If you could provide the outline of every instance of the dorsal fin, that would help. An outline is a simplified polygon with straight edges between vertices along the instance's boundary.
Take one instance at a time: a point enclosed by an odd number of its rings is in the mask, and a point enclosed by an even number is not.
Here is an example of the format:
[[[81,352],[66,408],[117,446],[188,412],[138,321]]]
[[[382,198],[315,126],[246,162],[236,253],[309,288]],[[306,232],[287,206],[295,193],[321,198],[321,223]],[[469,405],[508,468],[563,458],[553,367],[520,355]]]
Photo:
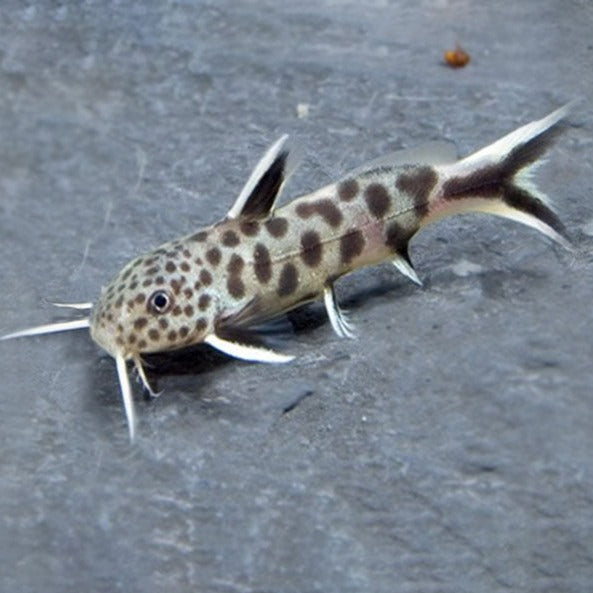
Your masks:
[[[286,181],[298,164],[298,159],[291,150],[288,141],[288,135],[284,135],[271,146],[257,164],[232,207],[227,214],[227,218],[262,218],[268,216],[272,211]]]
[[[374,159],[364,164],[349,172],[344,178],[350,178],[360,176],[382,168],[406,165],[431,165],[448,164],[458,160],[458,153],[456,145],[452,142],[446,141],[434,141],[418,147],[414,147],[393,152]]]

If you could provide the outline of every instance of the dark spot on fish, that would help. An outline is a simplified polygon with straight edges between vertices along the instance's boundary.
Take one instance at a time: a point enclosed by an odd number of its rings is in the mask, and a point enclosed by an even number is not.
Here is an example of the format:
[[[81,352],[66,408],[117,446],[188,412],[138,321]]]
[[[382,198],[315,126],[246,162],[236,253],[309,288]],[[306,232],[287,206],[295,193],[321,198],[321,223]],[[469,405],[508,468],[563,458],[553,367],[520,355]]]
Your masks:
[[[193,306],[188,304],[184,308],[184,314],[188,317],[192,317],[194,313],[194,309]]]
[[[258,234],[260,227],[259,221],[253,221],[247,220],[240,223],[240,229],[243,234],[247,236],[252,237]]]
[[[114,304],[115,308],[121,308],[123,304],[124,300],[123,295],[120,295],[119,297]]]
[[[267,284],[271,278],[272,274],[272,263],[269,251],[265,245],[259,242],[254,249],[254,269],[255,275],[258,281],[263,284]]]
[[[310,267],[315,267],[320,263],[322,258],[323,246],[319,234],[314,231],[306,231],[301,237],[301,257],[305,264]]]
[[[144,260],[143,261],[144,265],[147,267],[152,266],[157,260],[157,258],[153,257],[151,257]]]
[[[291,263],[285,263],[281,272],[277,292],[278,296],[283,297],[292,294],[296,289],[298,285],[298,272],[295,266]]]
[[[239,274],[242,270],[244,266],[244,261],[242,257],[236,254],[233,254],[230,259],[227,268],[230,274]]]
[[[143,293],[138,293],[135,298],[135,302],[139,304],[143,304],[146,298],[145,294]]]
[[[185,288],[183,292],[184,292],[184,296],[188,299],[191,299],[193,296],[193,290],[190,288]]]
[[[148,269],[145,272],[146,275],[154,275],[158,273],[159,269],[159,267],[157,266],[153,266]]]
[[[130,268],[128,268],[127,271],[125,271],[122,277],[122,280],[127,280],[130,276],[132,272],[132,269]]]
[[[201,287],[201,283],[199,280],[194,283],[194,288],[195,290],[199,290]]]
[[[313,204],[307,203],[301,203],[297,205],[296,210],[297,215],[301,218],[308,219],[313,214],[315,210],[312,205]]]
[[[181,315],[182,311],[181,307],[178,305],[176,305],[172,310],[171,312],[173,316],[177,316]]]
[[[121,336],[117,336],[116,339],[116,344],[122,346],[124,345],[124,342]]]
[[[420,217],[427,214],[429,208],[428,199],[431,192],[438,181],[438,177],[435,170],[429,166],[413,167],[409,172],[403,172],[396,178],[396,188],[400,191],[409,195],[413,198],[416,214]]]
[[[237,299],[242,298],[245,294],[245,286],[240,276],[236,275],[231,275],[227,280],[227,288],[230,295]]]
[[[163,328],[163,330],[168,328],[169,323],[167,319],[163,317],[162,316],[159,320],[159,325],[162,330]]]
[[[128,341],[130,344],[134,344],[136,342],[137,338],[136,334],[132,333],[131,332],[128,336]]]
[[[387,213],[390,205],[390,197],[386,187],[379,183],[371,183],[366,188],[364,192],[364,197],[370,212],[375,218],[380,219]]]
[[[135,320],[133,325],[135,329],[140,330],[145,327],[148,323],[148,319],[145,317],[140,317]]]
[[[183,326],[179,328],[179,334],[180,338],[186,338],[189,333],[189,329],[187,326]]]
[[[407,252],[407,247],[409,240],[413,234],[413,232],[411,232],[396,222],[391,222],[387,227],[385,231],[385,244],[394,252],[400,253]]]
[[[275,217],[266,221],[265,224],[267,230],[272,237],[277,238],[281,238],[285,236],[287,232],[288,228],[288,223],[286,219],[282,217]]]
[[[233,254],[230,259],[227,268],[230,275],[227,280],[227,288],[229,292],[233,297],[238,299],[243,297],[245,293],[245,286],[240,276],[244,266],[244,261],[242,257],[236,254]]]
[[[341,261],[345,264],[349,264],[358,256],[362,253],[365,242],[362,232],[356,229],[352,229],[340,238],[340,253]]]
[[[175,295],[178,295],[181,289],[181,281],[176,279],[174,279],[170,281],[170,286],[172,290]]]
[[[117,292],[122,292],[124,291],[126,287],[125,283],[122,283],[118,285],[116,289]]]
[[[348,202],[355,198],[359,191],[359,186],[358,182],[354,179],[348,179],[343,181],[339,184],[337,189],[339,198],[343,201]]]
[[[189,272],[191,270],[191,266],[185,261],[183,261],[180,265],[180,269],[185,272]]]
[[[203,269],[204,270],[201,270],[199,278],[201,282],[204,286],[209,286],[212,282],[212,275],[207,270]]]
[[[190,239],[196,242],[203,242],[207,240],[208,234],[206,231],[200,231],[191,236]]]
[[[201,311],[203,311],[207,309],[211,301],[211,299],[210,295],[206,294],[202,294],[199,299],[198,302],[198,306]]]
[[[129,287],[131,290],[135,290],[137,288],[138,284],[138,282],[136,281],[134,281],[130,283]]]
[[[214,266],[216,266],[220,263],[221,257],[221,252],[219,248],[215,247],[213,248],[212,248],[206,252],[206,258],[209,263]]]
[[[317,212],[330,226],[335,227],[339,226],[342,220],[342,213],[332,200],[328,199],[321,199],[316,204],[316,208]]]
[[[153,341],[158,341],[160,338],[160,334],[158,330],[153,328],[151,328],[148,332],[148,334],[149,338]]]
[[[165,269],[168,273],[172,273],[176,271],[177,268],[176,267],[175,263],[171,261],[168,261],[166,264]]]
[[[183,252],[183,256],[188,259],[191,258],[191,252],[186,248],[184,248],[182,254]]]
[[[306,219],[310,218],[313,214],[317,214],[329,225],[334,228],[340,225],[343,218],[341,211],[331,199],[327,198],[323,198],[312,202],[302,202],[296,206],[296,214],[301,218]]]
[[[167,336],[168,340],[172,342],[176,341],[177,337],[177,333],[176,330],[170,330]]]
[[[222,244],[228,247],[233,247],[237,246],[240,242],[239,237],[235,231],[231,230],[228,230],[223,233],[222,238]]]
[[[165,284],[165,281],[164,277],[160,276],[158,276],[155,280],[155,284],[157,285],[161,285]]]
[[[197,332],[201,332],[206,329],[207,325],[206,319],[202,317],[197,320],[195,325]]]
[[[147,343],[146,340],[142,339],[138,341],[138,348],[141,350],[146,348],[147,347]]]
[[[147,287],[152,285],[153,284],[153,280],[151,279],[146,279],[142,284],[143,287]]]

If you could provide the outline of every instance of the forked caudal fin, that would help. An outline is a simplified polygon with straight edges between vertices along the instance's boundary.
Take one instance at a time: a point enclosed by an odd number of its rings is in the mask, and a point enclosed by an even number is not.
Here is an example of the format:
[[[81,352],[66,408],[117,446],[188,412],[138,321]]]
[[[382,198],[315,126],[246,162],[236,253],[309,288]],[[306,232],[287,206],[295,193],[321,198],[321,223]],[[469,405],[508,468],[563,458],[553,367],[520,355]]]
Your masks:
[[[466,212],[484,212],[515,220],[538,230],[566,248],[572,249],[564,226],[551,208],[547,196],[540,192],[531,180],[532,173],[542,162],[541,158],[550,146],[561,129],[559,125],[568,112],[569,106],[565,106],[542,119],[525,125],[490,145],[452,165],[446,165],[440,168],[443,177],[442,190],[432,204],[428,215],[423,222],[423,226],[447,215]]]

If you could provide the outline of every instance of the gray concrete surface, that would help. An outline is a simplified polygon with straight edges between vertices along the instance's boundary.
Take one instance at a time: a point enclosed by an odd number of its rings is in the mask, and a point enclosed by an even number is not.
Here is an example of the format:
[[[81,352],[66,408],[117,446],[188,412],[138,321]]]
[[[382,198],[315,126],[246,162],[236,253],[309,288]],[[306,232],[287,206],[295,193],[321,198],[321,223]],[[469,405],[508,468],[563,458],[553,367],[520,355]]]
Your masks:
[[[337,339],[317,306],[292,316],[297,329],[287,348],[299,356],[293,365],[274,367],[231,362],[202,350],[157,359],[151,375],[165,394],[156,402],[138,401],[139,437],[135,447],[128,444],[113,362],[94,346],[85,332],[0,343],[0,590],[15,592],[133,591],[278,592],[590,592],[593,583],[592,220],[593,11],[590,1],[467,2],[462,0],[339,2],[155,2],[2,2],[0,24],[0,332],[59,318],[46,300],[91,300],[126,260],[145,249],[222,217],[263,149],[283,132],[291,133],[306,146],[307,159],[291,183],[288,195],[311,189],[384,152],[440,138],[454,139],[465,153],[570,100],[581,99],[568,128],[539,177],[577,241],[576,255],[562,252],[525,227],[484,217],[459,217],[430,228],[413,242],[413,257],[426,285],[420,290],[385,265],[359,272],[339,284],[339,293],[359,331],[356,342]],[[473,55],[469,67],[455,72],[441,64],[442,51],[458,41]],[[296,116],[299,103],[310,106],[307,118]]]

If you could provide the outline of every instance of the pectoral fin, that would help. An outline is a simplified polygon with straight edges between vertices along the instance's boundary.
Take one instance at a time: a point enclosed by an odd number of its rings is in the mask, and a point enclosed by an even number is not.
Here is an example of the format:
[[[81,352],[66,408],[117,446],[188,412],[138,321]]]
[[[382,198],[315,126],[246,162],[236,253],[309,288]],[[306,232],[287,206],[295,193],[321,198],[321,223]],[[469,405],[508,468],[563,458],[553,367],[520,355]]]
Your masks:
[[[230,356],[244,360],[249,361],[271,363],[283,363],[290,362],[294,357],[290,355],[284,355],[262,347],[235,342],[223,339],[215,334],[211,334],[205,338],[204,342],[218,350]]]

